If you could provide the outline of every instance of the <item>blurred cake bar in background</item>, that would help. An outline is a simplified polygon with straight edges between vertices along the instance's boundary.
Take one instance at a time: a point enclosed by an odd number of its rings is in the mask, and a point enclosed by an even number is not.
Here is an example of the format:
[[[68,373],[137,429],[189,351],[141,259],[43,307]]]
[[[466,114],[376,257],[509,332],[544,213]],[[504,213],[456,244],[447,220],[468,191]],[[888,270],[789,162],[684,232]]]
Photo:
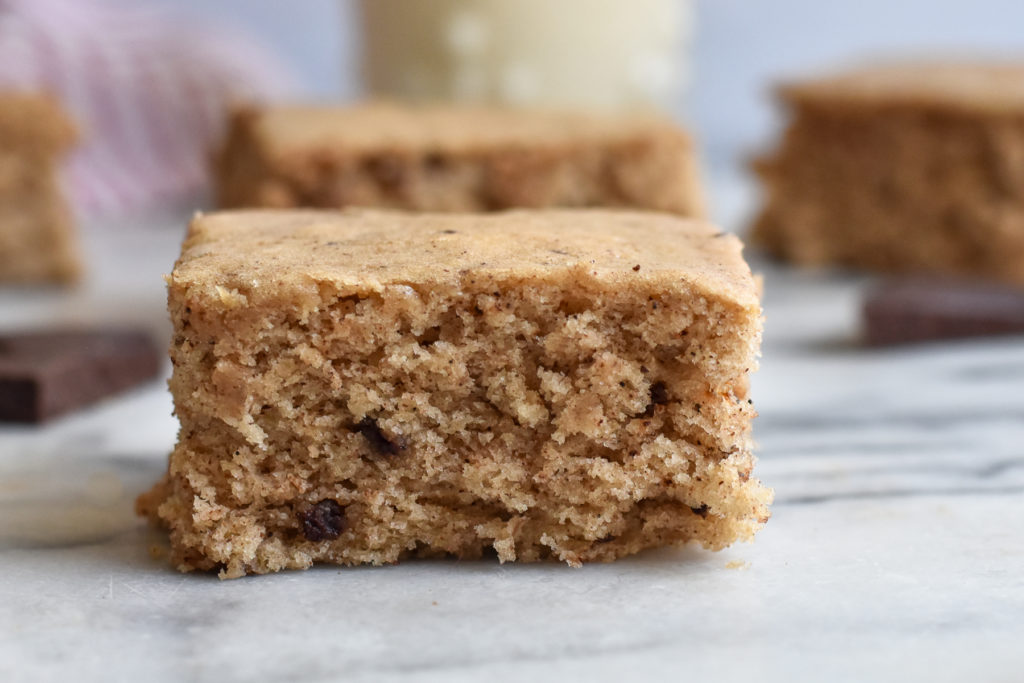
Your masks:
[[[781,88],[781,97],[792,117],[776,154],[756,164],[764,186],[766,207],[754,226],[752,241],[778,257],[804,264],[841,264],[885,271],[943,272],[1024,284],[1024,65],[911,63],[876,66]]]
[[[420,106],[376,103],[342,107],[299,106],[241,110],[234,117],[217,163],[217,192],[221,207],[330,207],[365,206],[434,211],[484,211],[520,207],[631,207],[699,217],[704,211],[694,148],[688,135],[667,119],[651,115],[602,115],[572,112],[451,105]]]
[[[651,109],[670,111],[677,107],[689,76],[686,55],[693,19],[692,0],[471,0],[432,0],[424,3],[405,0],[362,0],[360,6],[363,25],[362,71],[368,92],[375,96],[417,101],[448,101],[574,107],[608,111]]]
[[[648,548],[696,542],[714,550],[751,537],[766,522],[772,493],[753,476],[749,374],[756,369],[761,330],[759,289],[741,254],[741,242],[708,224],[652,212],[559,210],[469,214],[352,211],[248,211],[199,216],[193,223],[169,282],[169,306],[174,326],[172,391],[181,428],[165,479],[137,502],[139,510],[170,527],[173,559],[180,570],[221,569],[226,577],[327,564],[391,563],[407,557],[452,555],[471,560],[493,550],[501,561],[608,561]]]
[[[0,283],[67,283],[79,276],[80,268],[70,212],[65,202],[59,176],[62,164],[76,137],[74,126],[55,102],[44,96],[0,92]]]

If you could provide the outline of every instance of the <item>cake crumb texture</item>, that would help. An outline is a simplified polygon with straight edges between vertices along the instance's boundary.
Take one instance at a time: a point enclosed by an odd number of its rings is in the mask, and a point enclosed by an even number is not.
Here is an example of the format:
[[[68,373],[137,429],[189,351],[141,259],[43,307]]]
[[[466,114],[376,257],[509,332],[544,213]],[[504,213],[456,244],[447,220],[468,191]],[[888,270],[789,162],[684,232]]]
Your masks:
[[[226,577],[327,564],[387,564],[411,557],[496,555],[501,561],[608,561],[651,547],[697,542],[714,550],[751,537],[767,520],[771,493],[752,476],[750,374],[755,368],[762,321],[758,293],[737,239],[703,223],[655,213],[563,210],[457,215],[350,210],[342,213],[252,211],[202,215],[193,222],[169,284],[169,306],[174,326],[172,391],[181,428],[165,479],[138,501],[138,509],[170,528],[173,560],[182,571],[217,569]]]

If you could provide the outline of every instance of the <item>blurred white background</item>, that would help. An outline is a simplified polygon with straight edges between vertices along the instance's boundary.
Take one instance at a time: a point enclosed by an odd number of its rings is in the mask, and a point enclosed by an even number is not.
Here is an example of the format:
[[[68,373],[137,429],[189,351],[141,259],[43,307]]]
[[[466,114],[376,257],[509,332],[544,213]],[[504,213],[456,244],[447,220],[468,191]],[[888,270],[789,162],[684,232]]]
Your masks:
[[[874,57],[901,54],[1024,57],[1024,3],[1019,0],[860,0],[853,2],[806,0],[698,0],[698,28],[693,49],[694,78],[687,101],[679,104],[679,112],[699,134],[706,158],[711,167],[731,166],[765,144],[777,124],[767,92],[780,77],[805,73]],[[303,95],[323,97],[353,97],[357,95],[357,34],[352,0],[148,0],[238,26],[273,46],[295,74]]]

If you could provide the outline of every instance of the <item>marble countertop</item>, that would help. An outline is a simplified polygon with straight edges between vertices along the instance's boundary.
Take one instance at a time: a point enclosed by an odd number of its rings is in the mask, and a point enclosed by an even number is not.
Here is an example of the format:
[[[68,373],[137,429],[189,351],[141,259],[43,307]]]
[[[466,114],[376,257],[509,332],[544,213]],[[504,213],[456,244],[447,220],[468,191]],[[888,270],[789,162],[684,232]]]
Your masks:
[[[1024,667],[1024,338],[869,351],[856,345],[860,278],[799,273],[758,265],[766,275],[764,358],[752,390],[758,406],[759,477],[777,490],[772,519],[754,543],[712,554],[695,548],[653,552],[612,564],[583,567],[499,565],[491,562],[412,562],[385,568],[328,568],[223,582],[210,575],[180,575],[167,565],[165,540],[132,514],[132,499],[160,475],[176,433],[169,396],[160,381],[41,428],[0,426],[0,680],[156,681],[343,680],[390,681],[570,680],[861,681],[1020,681]],[[57,320],[134,323],[166,336],[162,274],[170,269],[182,232],[177,219],[128,228],[92,225],[86,244],[94,268],[86,286],[73,294],[0,292],[0,326],[10,328]]]

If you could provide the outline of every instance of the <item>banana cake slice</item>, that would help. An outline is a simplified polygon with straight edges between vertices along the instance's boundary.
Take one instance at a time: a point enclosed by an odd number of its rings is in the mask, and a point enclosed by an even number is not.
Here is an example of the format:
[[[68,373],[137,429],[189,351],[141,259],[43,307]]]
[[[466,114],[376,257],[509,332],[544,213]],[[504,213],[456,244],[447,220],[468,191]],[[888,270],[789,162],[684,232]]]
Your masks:
[[[858,68],[823,77],[793,82],[779,90],[780,99],[790,112],[790,122],[775,151],[755,164],[767,199],[750,235],[753,242],[777,258],[807,265],[835,264],[889,272],[945,274],[1024,286],[1024,64],[992,62],[931,62],[897,61]]]
[[[199,215],[193,222],[169,282],[169,309],[174,326],[172,394],[181,429],[165,478],[139,500],[138,509],[170,529],[173,560],[180,570],[219,569],[224,578],[325,564],[392,563],[407,557],[496,555],[502,561],[608,561],[651,547],[697,542],[714,550],[751,537],[767,520],[771,492],[752,476],[750,374],[755,369],[762,326],[758,287],[741,255],[741,243],[707,224],[663,214],[600,210],[523,211],[491,214],[421,214],[352,210],[344,212],[246,211]]]
[[[615,207],[664,211],[687,216],[703,216],[704,203],[695,147],[689,135],[670,119],[648,114],[600,114],[589,112],[465,105],[402,105],[391,103],[365,103],[350,105],[282,105],[240,109],[230,118],[226,140],[216,157],[216,191],[221,208],[369,207],[421,211],[489,211],[523,208]]]
[[[75,126],[61,106],[48,96],[28,93],[0,92],[0,283],[69,285],[80,279],[82,268],[74,223],[60,179],[60,171],[77,138]]]

